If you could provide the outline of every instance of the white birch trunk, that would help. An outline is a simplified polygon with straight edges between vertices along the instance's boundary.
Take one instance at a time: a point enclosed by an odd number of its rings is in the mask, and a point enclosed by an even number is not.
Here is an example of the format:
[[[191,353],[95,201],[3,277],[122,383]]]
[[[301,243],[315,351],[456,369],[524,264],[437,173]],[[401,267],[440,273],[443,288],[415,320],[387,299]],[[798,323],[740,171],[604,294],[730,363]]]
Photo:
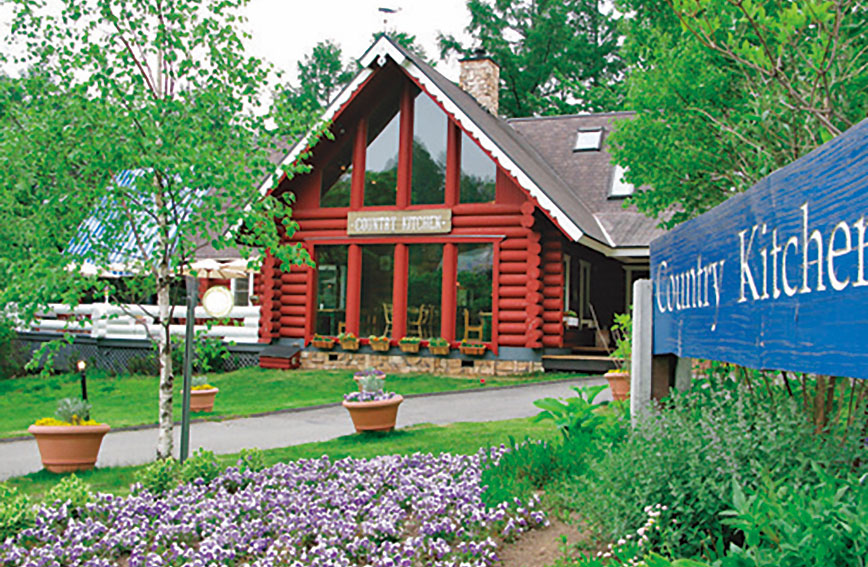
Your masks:
[[[163,198],[158,179],[154,179],[158,186],[155,195],[155,203],[158,211],[158,234],[160,250],[163,255],[157,268],[157,300],[159,323],[162,333],[160,340],[158,352],[158,359],[160,370],[159,395],[159,404],[158,408],[159,418],[158,438],[156,455],[158,459],[172,458],[173,446],[173,385],[174,379],[171,354],[170,313],[170,276],[169,257],[166,251],[169,250],[168,235],[168,220],[163,210]]]

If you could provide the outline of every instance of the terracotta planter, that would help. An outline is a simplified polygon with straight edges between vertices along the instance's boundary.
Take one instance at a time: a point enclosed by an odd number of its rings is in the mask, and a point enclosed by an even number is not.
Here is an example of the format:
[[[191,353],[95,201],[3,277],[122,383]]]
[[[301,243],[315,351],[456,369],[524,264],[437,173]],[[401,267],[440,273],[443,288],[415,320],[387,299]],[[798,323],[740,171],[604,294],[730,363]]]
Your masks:
[[[334,346],[335,342],[332,340],[313,340],[312,342],[313,346],[319,349],[326,350],[331,350]]]
[[[194,412],[212,411],[217,393],[219,392],[219,388],[210,388],[212,389],[196,390],[191,390],[190,410]]]
[[[349,411],[356,432],[371,431],[390,431],[394,429],[399,405],[403,402],[403,397],[399,395],[391,399],[382,401],[355,402],[343,401],[342,405]]]
[[[449,354],[451,347],[448,345],[435,346],[429,345],[428,348],[431,353],[435,355],[444,356]]]
[[[377,351],[384,352],[388,351],[390,346],[389,341],[370,341],[370,344],[373,350]]]
[[[630,395],[630,373],[627,371],[610,371],[605,374],[605,378],[608,380],[612,394],[613,400],[620,401],[628,399]]]
[[[32,425],[27,429],[36,439],[44,468],[51,472],[58,473],[92,469],[96,462],[103,437],[110,430],[110,426],[106,424],[96,425],[60,426],[48,426]]]
[[[402,352],[409,353],[418,353],[420,349],[420,343],[400,343],[399,341],[398,345]]]
[[[359,347],[359,343],[358,339],[345,339],[340,341],[341,349],[349,351],[357,351]]]
[[[462,354],[472,356],[483,356],[486,350],[486,346],[459,346],[459,349]]]

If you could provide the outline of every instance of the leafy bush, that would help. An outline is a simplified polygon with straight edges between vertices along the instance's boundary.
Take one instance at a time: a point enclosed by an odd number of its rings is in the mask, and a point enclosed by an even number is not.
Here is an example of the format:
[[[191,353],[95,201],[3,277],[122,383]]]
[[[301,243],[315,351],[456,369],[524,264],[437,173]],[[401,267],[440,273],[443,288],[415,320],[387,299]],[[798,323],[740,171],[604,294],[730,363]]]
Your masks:
[[[93,406],[88,402],[79,398],[65,398],[59,401],[55,414],[58,420],[75,425],[90,420],[90,412]]]
[[[157,363],[157,359],[155,354],[150,354],[152,355],[134,357],[128,360],[125,366],[127,372],[134,375],[157,376],[159,373],[159,366]]]
[[[17,338],[17,334],[12,323],[6,319],[0,318],[0,379],[5,379],[23,375],[26,371],[25,366],[30,358],[30,354]]]
[[[16,488],[8,486],[4,483],[0,483],[0,542],[17,533],[29,525],[32,521],[30,503],[28,497],[20,494]]]
[[[204,483],[209,483],[222,473],[222,467],[219,465],[213,452],[200,448],[189,458],[181,465],[179,477],[181,482],[187,483],[199,480]]]
[[[237,464],[238,469],[242,472],[250,471],[251,472],[258,472],[264,470],[266,466],[264,453],[259,448],[253,448],[251,449],[243,449],[241,450]]]
[[[81,510],[85,508],[87,504],[93,501],[93,495],[89,486],[75,475],[72,474],[63,478],[55,485],[50,490],[45,499],[46,503],[65,502],[72,508]]]
[[[688,395],[674,395],[666,409],[655,411],[637,424],[624,441],[611,449],[600,459],[592,463],[586,476],[578,480],[572,504],[604,537],[613,540],[640,527],[646,520],[645,510],[648,506],[665,505],[667,509],[660,521],[661,528],[651,546],[678,556],[695,556],[742,543],[744,536],[732,523],[722,521],[721,513],[730,508],[733,481],[750,493],[759,489],[759,471],[774,471],[775,478],[785,478],[793,486],[808,486],[820,482],[818,470],[841,474],[859,463],[865,468],[864,449],[856,433],[852,432],[842,440],[839,436],[823,432],[816,434],[812,423],[806,419],[796,399],[781,395],[770,397],[737,384],[721,385],[711,390],[706,382],[698,382]]]
[[[134,478],[137,485],[134,485],[133,492],[136,493],[145,490],[156,496],[161,496],[179,485],[179,463],[175,459],[169,458],[157,460],[136,472]]]

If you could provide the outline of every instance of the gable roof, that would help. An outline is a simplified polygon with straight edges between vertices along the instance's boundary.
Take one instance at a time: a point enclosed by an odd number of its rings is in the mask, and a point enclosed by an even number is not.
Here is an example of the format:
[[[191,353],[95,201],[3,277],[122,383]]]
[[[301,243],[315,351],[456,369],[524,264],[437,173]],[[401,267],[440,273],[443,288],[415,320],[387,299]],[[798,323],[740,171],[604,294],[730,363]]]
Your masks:
[[[380,36],[359,60],[362,69],[328,106],[322,117],[325,122],[332,122],[376,70],[391,59],[423,90],[435,100],[518,184],[565,235],[573,241],[581,242],[605,253],[614,254],[617,247],[624,246],[611,236],[609,229],[618,235],[629,232],[630,223],[625,223],[623,217],[596,216],[597,211],[590,208],[584,199],[584,191],[578,191],[540,152],[538,147],[509,123],[493,115],[481,106],[474,98],[434,69],[419,57],[384,35]],[[281,167],[292,163],[313,140],[311,132],[291,149],[281,162]],[[260,188],[264,192],[273,186],[273,177],[266,180]],[[638,238],[645,249],[650,239]],[[638,219],[634,219],[633,225],[640,224]]]

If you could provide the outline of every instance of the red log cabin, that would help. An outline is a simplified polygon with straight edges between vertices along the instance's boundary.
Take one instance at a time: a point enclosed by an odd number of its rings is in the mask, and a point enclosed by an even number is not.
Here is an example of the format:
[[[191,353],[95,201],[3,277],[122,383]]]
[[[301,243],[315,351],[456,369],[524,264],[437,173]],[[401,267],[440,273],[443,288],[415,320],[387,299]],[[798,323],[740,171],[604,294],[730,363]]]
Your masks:
[[[305,139],[288,153],[282,163],[298,160],[302,149],[310,149],[310,172],[281,180],[274,191],[294,194],[293,217],[299,228],[288,241],[302,244],[316,261],[316,268],[296,267],[284,270],[267,254],[254,290],[261,300],[260,343],[305,346],[308,362],[356,367],[371,361],[367,337],[386,335],[394,350],[402,337],[443,337],[455,348],[462,341],[487,345],[486,361],[526,361],[522,369],[557,368],[594,369],[594,355],[604,355],[613,314],[629,309],[632,280],[648,275],[648,243],[658,232],[653,221],[621,205],[633,189],[623,183],[606,150],[606,136],[627,113],[561,116],[504,120],[497,116],[498,69],[492,60],[482,55],[462,61],[461,88],[389,38],[382,35],[361,58],[362,69],[324,113],[334,139],[323,138],[311,148]],[[363,347],[355,353],[324,355],[310,345],[315,334],[335,337],[343,331],[358,336]],[[477,363],[452,351],[452,366],[471,369]],[[414,355],[410,368],[433,369],[424,356]]]

